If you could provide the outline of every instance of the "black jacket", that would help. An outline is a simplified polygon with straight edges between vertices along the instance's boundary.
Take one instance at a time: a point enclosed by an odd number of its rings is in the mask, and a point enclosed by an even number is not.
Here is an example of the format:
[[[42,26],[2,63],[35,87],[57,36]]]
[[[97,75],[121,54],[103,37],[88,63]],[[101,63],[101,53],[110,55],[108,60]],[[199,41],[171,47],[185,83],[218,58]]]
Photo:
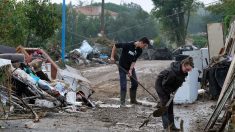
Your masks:
[[[187,73],[183,73],[181,69],[181,63],[179,62],[172,62],[169,68],[166,69],[161,72],[160,73],[158,76],[155,87],[157,91],[161,91],[165,93],[165,94],[169,94],[176,91],[182,84],[185,80],[186,76],[188,75]]]

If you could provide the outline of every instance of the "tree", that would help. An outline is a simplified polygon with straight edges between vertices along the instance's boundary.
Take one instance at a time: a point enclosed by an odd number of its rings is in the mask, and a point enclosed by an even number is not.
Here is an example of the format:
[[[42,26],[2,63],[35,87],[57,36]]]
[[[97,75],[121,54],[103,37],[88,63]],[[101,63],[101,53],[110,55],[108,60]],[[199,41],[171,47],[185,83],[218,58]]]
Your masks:
[[[54,11],[54,6],[46,0],[20,0],[22,1],[16,0],[0,0],[1,5],[0,6],[0,42],[11,46],[15,46],[15,47],[19,45],[29,46],[31,44],[30,46],[37,46],[37,47],[42,46],[46,47],[47,46],[42,44],[46,44],[48,38],[49,38],[54,35],[54,33],[58,28],[60,24],[60,14],[55,12]]]
[[[146,36],[150,38],[152,38],[156,37],[158,32],[154,18],[152,17],[146,12],[141,9],[141,7],[135,4],[122,5],[118,5],[110,3],[105,4],[105,10],[110,10],[118,13],[118,17],[116,18],[115,18],[108,12],[105,13],[105,34],[109,39],[117,41],[131,41],[139,39],[141,37]],[[66,37],[66,48],[67,46],[69,51],[70,50],[74,48],[78,48],[84,39],[89,40],[93,38],[97,37],[97,35],[100,31],[100,21],[99,17],[88,17],[82,14],[77,13],[79,14],[74,13],[73,19],[75,17],[74,26],[72,24],[71,13],[67,12]],[[74,36],[74,46],[71,42],[70,39],[73,34]],[[101,6],[101,4],[100,3],[96,3],[92,5],[95,6]],[[74,27],[74,31],[70,30],[71,28],[72,27]],[[58,35],[62,34],[59,31]]]
[[[26,43],[26,46],[29,46],[30,41],[34,40],[38,40],[38,43],[36,44],[31,42],[31,46],[40,46],[42,42],[49,38],[54,34],[56,28],[57,29],[59,27],[60,23],[60,18],[61,18],[58,14],[54,12],[54,6],[46,0],[24,0],[25,8],[24,8],[27,26],[26,29],[28,29],[28,35]]]
[[[150,16],[147,12],[143,11],[143,10],[140,6],[133,3],[125,5],[122,6],[109,3],[104,7],[110,9],[111,11],[115,11],[119,13],[117,18],[115,19],[111,19],[113,18],[107,16],[105,20],[106,20],[105,31],[106,35],[111,39],[118,41],[131,41],[139,39],[141,37],[146,36],[150,38],[155,38],[158,34],[157,25],[155,22],[154,18]]]
[[[235,1],[233,0],[219,0],[222,1],[218,3],[213,5],[209,6],[207,9],[212,12],[223,17],[223,21],[225,28],[224,27],[226,33],[230,25],[231,21],[235,20],[233,19],[235,14]]]
[[[10,42],[11,36],[11,31],[13,31],[14,27],[14,22],[13,24],[12,19],[13,17],[15,12],[14,7],[15,1],[4,0],[0,0],[0,29],[0,41],[1,43],[5,43],[9,44],[13,42],[11,40]]]
[[[193,9],[193,7],[197,5],[199,3],[194,2],[194,0],[152,0],[155,6],[154,10],[152,12],[159,20],[161,22],[162,28],[163,33],[166,34],[171,41],[176,42],[177,46],[180,46],[185,44],[185,40],[187,35],[187,31],[190,15],[190,14]]]
[[[207,32],[207,25],[208,23],[221,22],[222,18],[221,15],[217,15],[214,13],[212,13],[212,12],[205,9],[204,5],[201,5],[197,10],[196,12],[191,14],[188,28],[188,33],[193,34],[201,33],[203,32]]]

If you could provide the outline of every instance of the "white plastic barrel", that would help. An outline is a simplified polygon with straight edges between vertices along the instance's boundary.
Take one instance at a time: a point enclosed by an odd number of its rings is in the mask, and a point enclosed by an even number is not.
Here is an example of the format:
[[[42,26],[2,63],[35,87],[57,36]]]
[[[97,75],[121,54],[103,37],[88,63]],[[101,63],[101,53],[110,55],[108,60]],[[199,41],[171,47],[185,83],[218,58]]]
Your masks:
[[[198,79],[199,73],[197,68],[193,68],[191,72],[189,72],[187,77],[186,77],[185,81],[182,85],[178,90],[176,94],[174,99],[174,103],[179,104],[189,103],[193,103],[197,99],[198,95],[199,84]]]

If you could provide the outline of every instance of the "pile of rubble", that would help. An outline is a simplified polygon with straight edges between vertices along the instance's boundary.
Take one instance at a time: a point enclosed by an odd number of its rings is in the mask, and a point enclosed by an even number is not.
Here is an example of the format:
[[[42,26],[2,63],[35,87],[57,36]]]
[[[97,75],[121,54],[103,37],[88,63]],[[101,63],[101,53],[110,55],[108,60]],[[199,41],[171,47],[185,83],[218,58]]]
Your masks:
[[[71,67],[66,65],[66,69],[60,69],[46,53],[42,49],[36,48],[26,48],[19,46],[15,51],[15,53],[10,53],[6,50],[0,54],[0,95],[1,103],[0,110],[2,114],[1,117],[3,119],[8,119],[16,117],[15,114],[18,114],[17,118],[23,114],[33,113],[35,121],[39,120],[38,112],[43,111],[56,111],[77,112],[86,110],[86,108],[93,108],[96,106],[88,99],[94,92],[91,88],[90,81],[83,77],[79,71]]]
[[[82,43],[81,47],[77,49],[75,49],[69,52],[68,57],[68,58],[74,62],[78,65],[86,65],[92,62],[102,64],[107,64],[108,58],[108,53],[109,55],[111,51],[110,47],[98,44],[99,43],[94,44],[93,48],[85,39]]]
[[[68,55],[68,59],[74,62],[78,65],[87,65],[91,63],[106,64],[108,63],[108,58],[110,58],[109,54],[110,55],[112,50],[112,46],[114,45],[108,45],[96,43],[92,46],[91,46],[85,39],[80,47],[81,48],[75,49],[70,51]],[[154,48],[152,45],[152,47],[144,49],[142,54],[140,57],[140,59],[149,60],[171,60],[173,59],[173,55],[171,51],[167,48]],[[118,49],[116,59],[118,60],[119,57],[121,52],[120,49]]]

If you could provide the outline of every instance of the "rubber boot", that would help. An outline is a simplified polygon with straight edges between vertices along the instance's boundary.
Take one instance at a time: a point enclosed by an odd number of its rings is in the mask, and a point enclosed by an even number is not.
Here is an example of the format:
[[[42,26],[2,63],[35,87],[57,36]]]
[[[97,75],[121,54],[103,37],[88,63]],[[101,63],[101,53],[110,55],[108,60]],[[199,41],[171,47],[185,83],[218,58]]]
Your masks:
[[[162,116],[163,129],[164,128],[166,131],[168,129],[169,125],[168,115],[166,111]]]
[[[133,91],[130,87],[130,103],[133,104],[142,105],[142,103],[137,101],[136,98],[136,92],[138,91],[134,90]]]
[[[126,107],[125,101],[126,97],[126,91],[121,91],[120,94],[120,107]]]
[[[170,126],[171,124],[171,130],[175,132],[178,131],[180,131],[180,129],[175,126],[174,119],[174,115],[172,114],[170,115],[168,115]]]

